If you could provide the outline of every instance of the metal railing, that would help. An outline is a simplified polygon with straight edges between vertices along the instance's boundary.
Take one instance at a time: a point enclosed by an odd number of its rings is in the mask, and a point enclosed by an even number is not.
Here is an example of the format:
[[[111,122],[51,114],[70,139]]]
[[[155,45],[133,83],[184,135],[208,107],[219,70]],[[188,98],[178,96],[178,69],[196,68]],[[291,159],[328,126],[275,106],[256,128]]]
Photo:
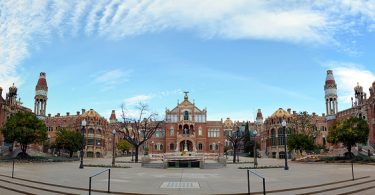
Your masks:
[[[108,188],[107,193],[110,193],[110,181],[111,169],[107,169],[105,170],[104,170],[94,175],[89,177],[89,195],[91,195],[92,178],[101,174],[107,171],[108,171]]]
[[[265,180],[265,178],[264,177],[260,175],[255,172],[251,171],[248,169],[247,170],[247,174],[248,190],[248,195],[250,195],[250,173],[251,173],[262,179],[263,187],[263,194],[266,195]]]
[[[12,171],[12,178],[14,178],[14,170],[15,160],[13,158]]]

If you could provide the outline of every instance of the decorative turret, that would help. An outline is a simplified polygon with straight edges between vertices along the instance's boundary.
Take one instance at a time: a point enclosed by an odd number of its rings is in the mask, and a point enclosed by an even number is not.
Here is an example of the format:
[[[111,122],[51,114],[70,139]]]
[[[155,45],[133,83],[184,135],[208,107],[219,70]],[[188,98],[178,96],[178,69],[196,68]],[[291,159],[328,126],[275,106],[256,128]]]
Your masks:
[[[355,95],[355,99],[354,106],[359,106],[363,104],[365,102],[366,98],[366,93],[364,93],[363,88],[363,87],[358,84],[360,83],[357,83],[357,85],[354,89]]]
[[[35,89],[36,93],[35,97],[34,98],[34,113],[40,118],[44,118],[46,113],[46,108],[48,88],[46,80],[46,74],[43,72],[41,72]]]
[[[17,88],[14,84],[13,82],[13,84],[10,88],[9,86],[9,91],[6,95],[6,101],[7,101],[9,105],[16,105],[17,103]]]
[[[110,123],[116,123],[117,121],[115,110],[112,110],[111,114],[109,119]]]
[[[325,92],[326,108],[326,112],[327,116],[331,116],[336,114],[338,111],[337,92],[337,86],[333,75],[333,71],[332,70],[328,70],[327,73],[327,75],[324,87]]]
[[[261,109],[258,109],[256,119],[256,123],[259,124],[263,124],[263,118],[262,114]]]

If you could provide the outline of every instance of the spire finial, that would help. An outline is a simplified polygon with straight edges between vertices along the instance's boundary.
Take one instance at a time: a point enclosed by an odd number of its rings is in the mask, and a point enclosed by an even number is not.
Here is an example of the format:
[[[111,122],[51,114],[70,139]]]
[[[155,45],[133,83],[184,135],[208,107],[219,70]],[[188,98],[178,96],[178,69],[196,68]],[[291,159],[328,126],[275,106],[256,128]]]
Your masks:
[[[184,99],[187,100],[188,99],[188,95],[189,91],[184,91],[185,94]]]

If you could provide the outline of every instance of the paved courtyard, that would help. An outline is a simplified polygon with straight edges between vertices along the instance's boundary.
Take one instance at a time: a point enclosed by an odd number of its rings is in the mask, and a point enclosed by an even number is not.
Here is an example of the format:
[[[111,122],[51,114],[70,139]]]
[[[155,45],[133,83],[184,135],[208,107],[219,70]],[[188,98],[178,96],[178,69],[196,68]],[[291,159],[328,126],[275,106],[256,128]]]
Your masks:
[[[219,169],[175,168],[164,169],[144,168],[138,163],[118,163],[118,164],[130,166],[132,168],[113,168],[111,174],[111,191],[116,192],[155,194],[226,194],[247,193],[247,171],[244,169],[238,169],[239,166],[252,166],[252,163],[242,164],[228,164],[226,168]],[[310,164],[289,162],[290,169],[286,171],[282,168],[260,169],[255,171],[266,178],[266,190],[275,194],[344,194],[351,191],[355,194],[375,194],[375,166],[355,164],[354,169],[355,178],[361,178],[354,181],[348,181],[352,179],[351,164]],[[68,162],[64,163],[24,163],[15,165],[14,177],[19,178],[48,183],[80,188],[88,188],[89,177],[105,169],[97,167],[85,167],[83,170],[78,168],[80,162]],[[38,186],[43,189],[47,187],[40,184],[35,184],[20,180],[4,177],[11,175],[11,163],[0,163],[0,185],[5,186],[14,184],[5,183],[3,180]],[[45,192],[23,187],[17,188],[21,190],[24,188],[30,192],[36,191],[33,194],[58,194],[58,191],[75,194],[88,194],[87,191],[76,189],[68,189],[56,186],[51,186],[47,189],[56,190],[57,192]],[[107,175],[103,174],[93,178],[93,189],[100,190],[107,190]],[[260,192],[262,188],[261,180],[253,175],[251,175],[250,182],[251,192]],[[284,161],[276,159],[258,159],[259,166],[270,165],[283,165]],[[85,164],[110,164],[112,159],[100,159],[98,160],[85,160]],[[18,193],[9,191],[0,188],[0,194],[16,194]],[[324,183],[339,182],[334,184],[320,186]],[[118,158],[119,161],[126,161],[130,159]],[[252,159],[242,158],[241,161],[249,161]],[[298,188],[291,191],[287,189]],[[310,187],[314,185],[320,185],[316,187]],[[95,192],[91,194],[99,194],[101,193]]]

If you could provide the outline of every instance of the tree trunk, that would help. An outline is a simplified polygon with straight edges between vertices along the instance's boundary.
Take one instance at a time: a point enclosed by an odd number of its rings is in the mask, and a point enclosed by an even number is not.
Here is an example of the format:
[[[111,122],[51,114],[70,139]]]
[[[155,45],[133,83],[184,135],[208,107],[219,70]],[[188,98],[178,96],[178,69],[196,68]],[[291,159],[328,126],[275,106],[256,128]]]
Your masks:
[[[352,146],[350,145],[348,146],[347,147],[347,151],[348,149],[350,159],[352,159],[352,155],[351,150]]]
[[[70,156],[71,159],[73,155],[73,151],[68,151],[71,153],[69,154]]]
[[[27,144],[21,144],[21,152],[22,150],[21,154],[18,154],[18,156],[22,158],[26,158],[28,156],[26,152],[27,150]]]
[[[236,163],[237,147],[234,145],[233,148],[233,163]]]
[[[137,164],[138,160],[138,152],[139,146],[138,145],[133,147],[135,147],[135,161]]]

